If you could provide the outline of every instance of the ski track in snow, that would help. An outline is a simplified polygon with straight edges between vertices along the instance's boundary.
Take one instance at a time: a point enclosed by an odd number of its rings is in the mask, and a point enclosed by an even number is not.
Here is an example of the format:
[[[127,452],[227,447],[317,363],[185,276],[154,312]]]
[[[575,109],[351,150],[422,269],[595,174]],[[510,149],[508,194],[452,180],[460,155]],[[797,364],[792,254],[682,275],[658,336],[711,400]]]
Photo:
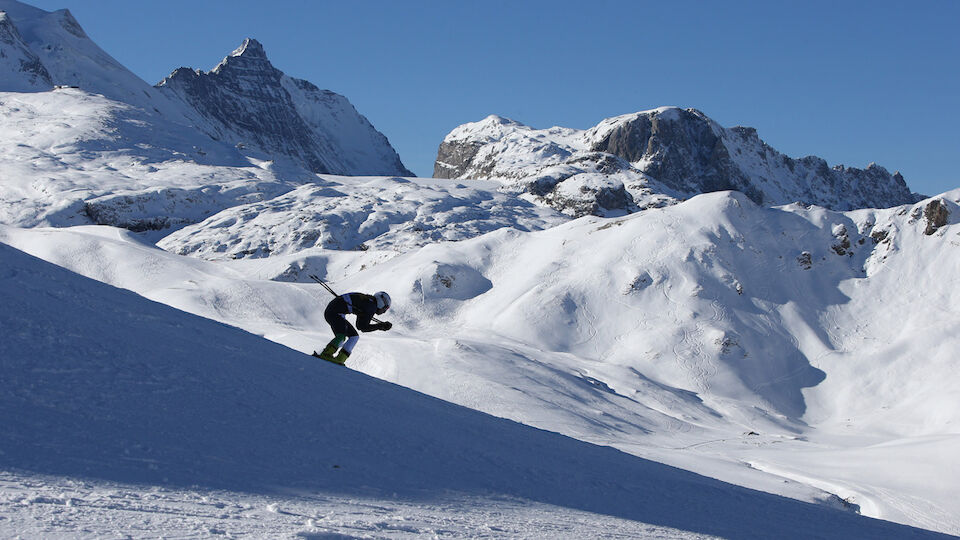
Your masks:
[[[630,539],[639,538],[689,540],[717,538],[710,536],[506,497],[481,497],[449,493],[432,502],[415,503],[403,498],[363,498],[325,494],[293,493],[266,495],[218,490],[147,486],[0,471],[0,528],[8,537],[55,539],[120,537],[180,539],[205,538],[401,539],[432,538],[470,539],[523,538],[533,539],[576,538]]]
[[[446,492],[437,502],[412,502],[407,498],[347,497],[327,494],[279,493],[273,496],[215,490],[133,485],[4,471],[0,473],[0,529],[18,538],[98,538],[106,536],[125,536],[145,538],[274,537],[337,538],[416,538],[424,537],[467,538],[711,538],[714,537],[507,497],[481,497]]]

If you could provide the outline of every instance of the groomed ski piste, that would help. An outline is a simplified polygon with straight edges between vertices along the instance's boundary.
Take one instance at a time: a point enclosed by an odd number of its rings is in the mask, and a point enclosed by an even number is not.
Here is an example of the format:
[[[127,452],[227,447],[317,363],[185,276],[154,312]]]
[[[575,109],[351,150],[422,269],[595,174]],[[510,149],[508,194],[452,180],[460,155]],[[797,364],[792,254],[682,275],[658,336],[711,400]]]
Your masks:
[[[614,219],[583,218],[533,233],[506,228],[468,240],[428,245],[407,253],[313,249],[270,258],[210,261],[165,252],[122,229],[98,226],[24,229],[0,226],[0,242],[135,294],[94,283],[3,247],[3,305],[5,402],[2,459],[5,472],[0,530],[37,537],[82,529],[97,534],[296,534],[399,537],[420,535],[550,537],[890,537],[925,535],[857,514],[956,534],[955,461],[960,439],[950,431],[958,410],[952,377],[956,332],[957,191],[932,199],[950,210],[951,222],[928,236],[923,201],[912,207],[839,213],[811,207],[760,208],[736,192],[701,195],[679,205]],[[394,297],[393,332],[365,334],[345,369],[306,356],[331,337],[321,315],[330,295],[306,276],[319,273],[341,292],[385,289]],[[149,302],[147,298],[206,318],[202,319]],[[492,416],[428,398],[418,391]]]

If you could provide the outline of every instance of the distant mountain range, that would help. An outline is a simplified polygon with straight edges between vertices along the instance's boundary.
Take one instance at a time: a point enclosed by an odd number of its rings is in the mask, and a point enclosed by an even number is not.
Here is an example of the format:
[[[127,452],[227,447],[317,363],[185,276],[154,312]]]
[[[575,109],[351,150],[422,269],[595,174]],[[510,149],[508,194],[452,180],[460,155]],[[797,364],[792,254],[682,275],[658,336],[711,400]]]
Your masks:
[[[920,200],[908,188],[902,176],[873,164],[864,169],[829,166],[823,159],[811,156],[795,160],[776,151],[760,139],[755,129],[744,127],[724,128],[698,110],[664,107],[607,119],[587,131],[557,127],[539,130],[496,115],[455,128],[440,145],[434,171],[436,178],[479,178],[496,180],[570,215],[616,215],[663,205],[698,194],[726,190],[740,190],[758,204],[775,205],[799,202],[839,210],[891,207]]]
[[[488,179],[500,181],[503,191],[520,195],[573,217],[590,214],[610,217],[674,203],[703,192],[739,190],[759,204],[774,205],[798,202],[839,210],[888,207],[917,202],[901,175],[872,164],[864,169],[830,166],[822,159],[812,156],[796,159],[783,155],[762,141],[752,127],[724,128],[696,109],[662,108],[610,118],[587,130],[563,128],[536,129],[496,115],[455,128],[440,144],[433,176],[444,179]],[[94,44],[68,10],[47,12],[13,0],[0,0],[0,91],[39,93],[58,87],[73,87],[136,108],[141,140],[135,140],[125,133],[113,142],[125,152],[142,153],[142,146],[168,149],[189,161],[235,166],[290,164],[310,173],[345,175],[412,176],[388,141],[345,97],[286,75],[271,64],[261,43],[250,38],[209,72],[180,67],[154,87],[139,78]],[[157,143],[158,133],[175,133],[181,144],[176,148]]]

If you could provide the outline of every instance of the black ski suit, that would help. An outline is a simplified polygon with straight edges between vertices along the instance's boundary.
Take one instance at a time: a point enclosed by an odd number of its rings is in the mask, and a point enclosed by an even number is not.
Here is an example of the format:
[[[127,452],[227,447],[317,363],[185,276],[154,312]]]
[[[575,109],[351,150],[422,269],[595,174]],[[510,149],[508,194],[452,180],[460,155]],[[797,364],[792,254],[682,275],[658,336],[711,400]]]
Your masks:
[[[352,314],[357,316],[356,326],[360,331],[369,332],[381,329],[380,325],[372,322],[372,318],[377,314],[377,301],[373,296],[361,293],[351,292],[337,297],[330,302],[324,311],[324,317],[335,334],[343,335],[353,339],[359,335],[356,329],[346,320],[345,315]]]

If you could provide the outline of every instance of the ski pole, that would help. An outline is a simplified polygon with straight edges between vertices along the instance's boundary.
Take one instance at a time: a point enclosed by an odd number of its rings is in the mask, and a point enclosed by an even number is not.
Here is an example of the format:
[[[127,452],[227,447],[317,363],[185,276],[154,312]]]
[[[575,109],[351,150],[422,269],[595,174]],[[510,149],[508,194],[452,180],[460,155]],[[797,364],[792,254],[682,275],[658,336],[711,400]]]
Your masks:
[[[320,284],[329,292],[336,297],[340,296],[324,281],[317,276],[309,273],[308,277],[309,277]],[[380,323],[383,322],[374,317],[371,317],[372,322]]]
[[[309,277],[320,284],[329,292],[334,296],[339,296],[327,283],[314,274],[310,274]]]

